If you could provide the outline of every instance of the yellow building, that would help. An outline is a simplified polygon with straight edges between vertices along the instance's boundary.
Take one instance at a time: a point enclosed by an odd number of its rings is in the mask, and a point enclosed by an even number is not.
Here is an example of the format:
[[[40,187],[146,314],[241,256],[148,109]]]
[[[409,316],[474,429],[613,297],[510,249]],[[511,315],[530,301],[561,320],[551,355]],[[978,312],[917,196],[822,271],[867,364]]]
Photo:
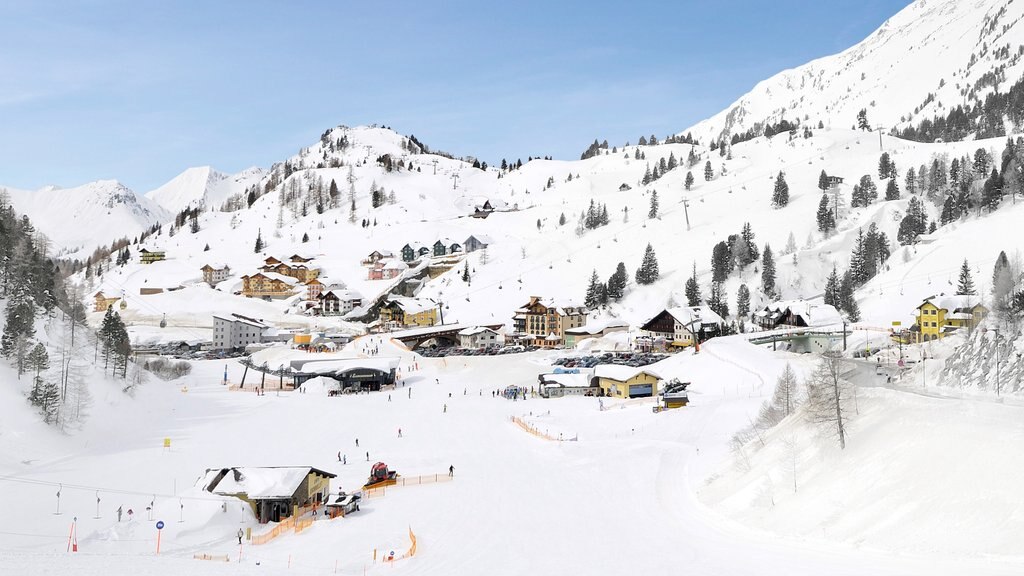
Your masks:
[[[115,305],[120,298],[118,297],[106,297],[103,292],[99,291],[94,296],[94,312],[105,312],[110,308]]]
[[[139,251],[141,264],[150,264],[159,261],[165,260],[166,256],[164,251],[151,251],[144,248]]]
[[[951,332],[965,327],[971,329],[979,324],[988,313],[988,309],[978,302],[979,297],[971,295],[963,295],[943,296],[928,297],[917,309],[915,313],[917,321],[911,331],[917,342],[922,342],[939,339]]]
[[[379,317],[381,325],[387,329],[415,326],[433,326],[438,324],[438,304],[430,299],[395,297],[386,301],[379,309]]]
[[[659,376],[649,368],[609,364],[604,364],[596,366],[594,376],[603,395],[612,397],[621,398],[651,397],[657,393],[658,389]]]

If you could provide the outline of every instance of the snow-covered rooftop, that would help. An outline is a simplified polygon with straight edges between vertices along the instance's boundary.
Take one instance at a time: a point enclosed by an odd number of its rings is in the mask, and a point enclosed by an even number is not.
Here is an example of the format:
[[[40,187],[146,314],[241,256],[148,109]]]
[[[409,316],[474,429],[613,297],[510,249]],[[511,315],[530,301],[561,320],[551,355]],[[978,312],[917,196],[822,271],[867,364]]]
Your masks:
[[[637,367],[614,364],[601,364],[595,367],[594,376],[601,378],[606,378],[622,382],[626,381],[642,373],[648,374],[660,379],[661,377],[659,373],[649,367]]]

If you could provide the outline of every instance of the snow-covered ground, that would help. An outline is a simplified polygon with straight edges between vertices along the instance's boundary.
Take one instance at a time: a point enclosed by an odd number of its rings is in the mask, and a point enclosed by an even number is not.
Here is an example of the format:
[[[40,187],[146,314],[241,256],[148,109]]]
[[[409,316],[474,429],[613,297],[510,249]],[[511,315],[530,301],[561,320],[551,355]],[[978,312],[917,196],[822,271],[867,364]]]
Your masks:
[[[197,362],[194,374],[175,382],[150,381],[131,400],[116,389],[98,397],[91,426],[73,437],[64,437],[26,418],[5,418],[0,444],[0,466],[10,499],[0,523],[1,573],[76,573],[81,574],[262,573],[287,569],[309,574],[394,572],[425,574],[671,573],[683,563],[695,573],[742,574],[1019,574],[1019,503],[1007,479],[1020,469],[1018,459],[1000,457],[999,473],[985,479],[1002,444],[985,440],[989,430],[1020,429],[1012,421],[1018,408],[957,403],[889,392],[866,392],[849,451],[840,456],[808,441],[797,497],[785,498],[785,479],[764,490],[762,476],[775,473],[765,449],[766,467],[724,503],[723,510],[756,524],[773,515],[765,502],[774,493],[778,507],[799,507],[809,518],[786,514],[789,524],[769,527],[794,533],[800,538],[785,538],[740,527],[707,506],[724,482],[705,483],[729,468],[728,440],[765,398],[787,356],[757,349],[737,338],[712,342],[698,355],[680,355],[662,362],[658,370],[693,382],[690,407],[655,415],[652,400],[605,401],[603,412],[594,398],[506,400],[490,394],[510,384],[531,386],[549,354],[419,360],[419,371],[404,371],[402,386],[391,392],[333,398],[314,393],[232,391],[221,384],[223,362]],[[454,465],[455,482],[389,489],[385,497],[365,500],[362,511],[347,518],[319,522],[299,535],[288,534],[262,546],[237,545],[234,534],[241,526],[263,531],[237,501],[227,505],[192,486],[207,468],[242,465],[312,465],[339,474],[331,489],[357,489],[378,459],[407,476],[444,473]],[[406,550],[409,527],[417,534],[418,554],[391,567],[372,564],[373,550]],[[550,434],[580,438],[575,442],[551,442],[528,434],[508,420],[516,415]],[[861,540],[868,525],[903,492],[910,502]],[[165,520],[160,557],[154,557],[156,530],[143,511],[155,494],[155,519]],[[868,505],[887,472],[900,482],[890,498]],[[78,517],[79,553],[65,553],[71,517]],[[940,431],[930,413],[962,421]],[[116,522],[117,507],[136,510],[135,520]],[[831,518],[824,534],[808,532],[822,515]],[[229,556],[227,563],[191,559],[201,553]],[[242,367],[228,363],[229,381],[239,383]],[[961,527],[970,531],[960,546],[948,547]],[[4,415],[25,412],[7,400]],[[401,348],[384,343],[384,353],[403,355]],[[847,479],[861,489],[840,491]],[[952,518],[976,510],[951,528]],[[27,437],[34,438],[31,454],[23,446]],[[55,515],[59,482],[61,515]],[[1007,554],[1000,560],[976,553]],[[416,361],[406,351],[403,364]],[[340,450],[349,464],[336,461]],[[736,504],[747,497],[754,506]]]

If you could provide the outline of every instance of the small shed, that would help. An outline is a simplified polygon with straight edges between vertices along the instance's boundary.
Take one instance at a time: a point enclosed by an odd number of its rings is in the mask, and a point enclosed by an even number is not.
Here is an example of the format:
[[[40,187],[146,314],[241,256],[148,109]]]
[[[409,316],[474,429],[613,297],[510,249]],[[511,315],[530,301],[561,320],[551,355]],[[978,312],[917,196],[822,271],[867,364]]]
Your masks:
[[[208,469],[200,484],[205,491],[215,494],[235,497],[249,504],[260,523],[277,522],[294,514],[302,507],[324,504],[329,494],[329,481],[337,475],[310,466],[291,466],[287,467],[236,467]]]

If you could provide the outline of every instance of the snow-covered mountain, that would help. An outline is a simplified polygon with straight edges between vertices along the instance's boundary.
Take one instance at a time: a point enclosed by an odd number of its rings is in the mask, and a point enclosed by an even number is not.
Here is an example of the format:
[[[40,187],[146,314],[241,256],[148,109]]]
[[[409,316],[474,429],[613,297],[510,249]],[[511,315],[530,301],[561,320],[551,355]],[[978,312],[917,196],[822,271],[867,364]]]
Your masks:
[[[208,166],[189,168],[163,185],[146,193],[145,197],[159,205],[169,212],[176,213],[187,207],[204,206],[216,209],[226,199],[245,190],[249,186],[259,181],[266,172],[262,169],[253,167],[233,175],[222,173]]]
[[[997,87],[1003,89],[1020,79],[1024,71],[1021,55],[1024,48],[1024,3],[1007,0],[917,0],[883,24],[865,40],[844,51],[780,73],[761,82],[726,109],[688,130],[702,142],[729,138],[752,129],[760,133],[766,123],[776,123],[783,119],[815,128],[820,122],[826,127],[848,128],[856,124],[858,111],[866,108],[869,125],[880,126],[887,132],[938,115],[944,116],[955,106],[980,103]]]
[[[113,240],[124,237],[133,237],[155,224],[162,222],[169,217],[169,213],[155,203],[139,196],[126,186],[115,180],[101,180],[70,188],[47,187],[34,191],[6,188],[15,210],[30,217],[36,229],[46,235],[54,252],[69,254],[81,251],[89,252],[97,246],[107,244]]]

